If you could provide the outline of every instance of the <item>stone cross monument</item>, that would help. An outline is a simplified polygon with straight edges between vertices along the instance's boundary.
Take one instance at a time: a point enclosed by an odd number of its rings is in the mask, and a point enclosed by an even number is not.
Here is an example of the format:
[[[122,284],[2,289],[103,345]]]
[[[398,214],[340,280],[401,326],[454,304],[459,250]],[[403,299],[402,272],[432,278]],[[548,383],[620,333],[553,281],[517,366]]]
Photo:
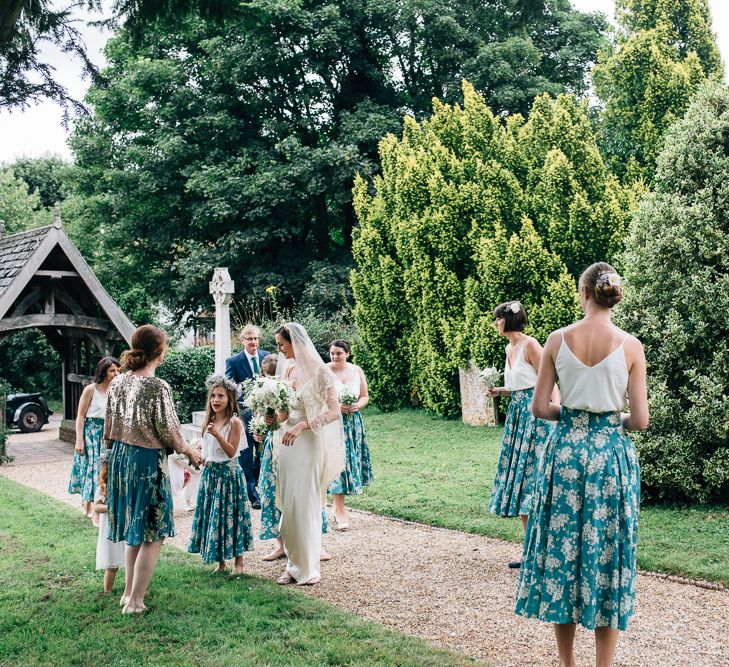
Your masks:
[[[215,303],[215,374],[224,374],[226,359],[231,356],[230,306],[234,289],[234,283],[231,279],[227,268],[217,267],[214,271],[212,279],[209,284],[209,290]]]

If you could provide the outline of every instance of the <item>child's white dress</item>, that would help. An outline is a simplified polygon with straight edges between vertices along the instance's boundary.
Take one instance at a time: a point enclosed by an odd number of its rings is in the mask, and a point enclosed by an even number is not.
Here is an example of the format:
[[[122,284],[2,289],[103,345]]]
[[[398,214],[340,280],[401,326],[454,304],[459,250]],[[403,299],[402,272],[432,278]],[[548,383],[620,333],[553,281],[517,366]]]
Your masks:
[[[108,513],[99,513],[99,530],[96,553],[96,569],[99,570],[110,568],[124,568],[124,554],[125,542],[113,542],[107,538],[108,526]],[[107,498],[102,496],[97,498],[97,502],[107,505]]]

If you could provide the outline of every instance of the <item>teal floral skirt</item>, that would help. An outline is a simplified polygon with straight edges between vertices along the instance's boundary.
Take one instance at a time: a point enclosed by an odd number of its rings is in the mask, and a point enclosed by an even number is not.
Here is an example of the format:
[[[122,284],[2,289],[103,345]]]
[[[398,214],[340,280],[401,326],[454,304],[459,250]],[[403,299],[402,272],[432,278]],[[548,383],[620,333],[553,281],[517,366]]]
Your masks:
[[[515,517],[519,515],[528,515],[531,511],[536,469],[538,461],[546,440],[554,428],[550,422],[534,418],[531,411],[531,406],[534,390],[531,388],[512,392],[511,399],[506,418],[504,434],[498,466],[492,488],[488,511],[502,517]]]
[[[273,465],[272,455],[273,451],[273,433],[269,432],[264,440],[259,480],[258,484],[261,506],[261,518],[258,538],[262,540],[274,539],[279,537],[279,529],[281,513],[276,507],[275,503],[277,475]],[[322,509],[322,533],[326,534],[329,530],[328,518],[325,509]]]
[[[82,502],[90,502],[95,500],[98,484],[103,441],[104,419],[100,418],[86,418],[84,422],[84,454],[74,453],[72,468],[68,488],[68,494],[81,494]]]
[[[343,414],[346,468],[339,478],[332,483],[328,491],[333,494],[357,495],[362,493],[365,486],[369,485],[374,479],[369,449],[363,419],[359,412]]]
[[[133,548],[144,542],[152,542],[175,535],[172,496],[169,479],[167,454],[164,449],[153,449],[141,447],[114,440],[109,460],[108,477],[108,538],[114,542],[124,541]]]
[[[200,553],[205,563],[220,562],[240,556],[253,548],[252,524],[245,477],[238,463],[236,459],[226,462],[208,462],[202,472],[188,550],[192,553]]]
[[[558,624],[579,623],[591,631],[600,626],[625,630],[634,609],[637,534],[640,490],[640,472],[635,448],[622,427],[620,413],[590,413],[563,408],[557,427],[546,445],[538,467],[533,510],[528,523],[516,600],[516,614]]]

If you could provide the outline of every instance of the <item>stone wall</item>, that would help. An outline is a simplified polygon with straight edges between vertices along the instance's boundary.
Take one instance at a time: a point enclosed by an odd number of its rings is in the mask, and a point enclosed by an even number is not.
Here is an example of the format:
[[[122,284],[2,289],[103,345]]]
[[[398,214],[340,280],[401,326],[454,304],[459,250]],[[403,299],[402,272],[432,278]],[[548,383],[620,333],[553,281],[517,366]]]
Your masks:
[[[472,361],[468,367],[459,369],[459,375],[463,422],[469,425],[480,426],[493,426],[497,425],[495,402],[493,398],[488,398],[485,393],[485,389],[479,378],[479,370]]]

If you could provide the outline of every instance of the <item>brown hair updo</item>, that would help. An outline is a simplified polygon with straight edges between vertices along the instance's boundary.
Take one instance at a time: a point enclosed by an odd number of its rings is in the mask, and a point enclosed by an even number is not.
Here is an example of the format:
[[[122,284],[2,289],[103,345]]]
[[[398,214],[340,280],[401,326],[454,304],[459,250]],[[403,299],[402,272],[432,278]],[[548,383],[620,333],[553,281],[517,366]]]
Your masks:
[[[585,289],[598,306],[608,308],[612,308],[621,301],[623,294],[621,282],[621,278],[614,268],[609,264],[605,262],[597,262],[588,267],[582,274],[580,278],[580,286]]]
[[[523,332],[528,323],[528,319],[526,311],[523,305],[518,301],[508,301],[498,305],[493,312],[494,319],[504,319],[504,332]]]
[[[150,362],[158,357],[163,353],[167,338],[165,333],[157,327],[148,324],[138,327],[132,335],[131,342],[131,348],[121,354],[121,371],[134,371],[142,368]]]

